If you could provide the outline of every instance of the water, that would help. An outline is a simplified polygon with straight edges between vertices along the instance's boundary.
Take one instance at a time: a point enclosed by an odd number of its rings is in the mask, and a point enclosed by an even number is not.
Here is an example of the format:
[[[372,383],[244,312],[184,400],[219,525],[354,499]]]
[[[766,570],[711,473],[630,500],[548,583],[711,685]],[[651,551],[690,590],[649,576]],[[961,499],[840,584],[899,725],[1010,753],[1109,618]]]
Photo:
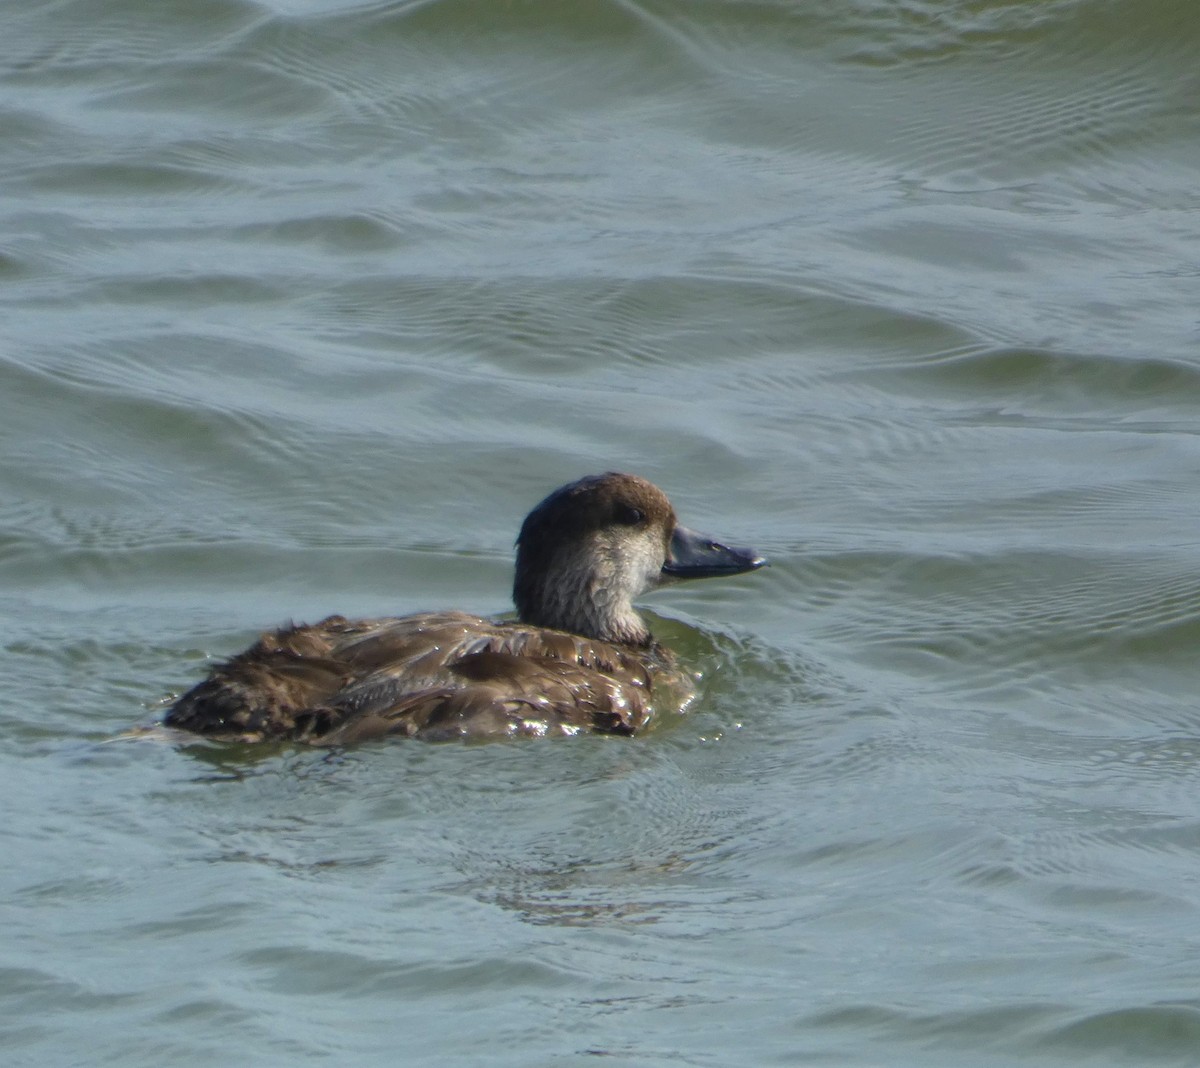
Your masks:
[[[605,1056],[618,1065],[1192,1065],[1200,1061],[1200,715],[1197,711],[1200,211],[1200,9],[1185,1],[840,0],[830,4],[641,2],[210,3],[63,0],[0,11],[0,613],[3,950],[0,954],[0,1058],[7,1064],[566,1064]],[[767,552],[772,570],[655,595],[655,629],[706,675],[703,695],[688,716],[640,738],[485,746],[378,744],[338,753],[123,739],[219,657],[287,618],[507,607],[513,536],[526,510],[556,484],[609,467],[637,471],[666,487],[685,522]]]

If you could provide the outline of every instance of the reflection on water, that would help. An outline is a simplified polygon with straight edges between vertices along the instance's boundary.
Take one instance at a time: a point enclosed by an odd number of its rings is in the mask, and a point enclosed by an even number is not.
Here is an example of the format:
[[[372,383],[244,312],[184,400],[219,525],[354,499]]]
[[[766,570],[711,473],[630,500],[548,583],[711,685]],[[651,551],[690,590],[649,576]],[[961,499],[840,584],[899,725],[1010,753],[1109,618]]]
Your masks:
[[[1194,650],[1200,629],[1196,536],[1198,41],[1200,8],[1172,0],[1127,9],[1090,0],[785,3],[291,3],[66,3],[0,12],[8,62],[0,72],[0,435],[0,650],[6,819],[0,892],[13,906],[0,978],[0,1049],[18,1063],[390,1062],[530,1065],[602,1053],[631,1065],[1195,1062],[1197,762]],[[742,536],[773,559],[759,580],[667,589],[650,599],[656,631],[702,676],[699,700],[644,738],[485,746],[380,744],[335,753],[180,742],[155,727],[167,698],[268,626],[329,615],[509,609],[512,531],[550,487],[613,467],[652,477],[696,527]]]

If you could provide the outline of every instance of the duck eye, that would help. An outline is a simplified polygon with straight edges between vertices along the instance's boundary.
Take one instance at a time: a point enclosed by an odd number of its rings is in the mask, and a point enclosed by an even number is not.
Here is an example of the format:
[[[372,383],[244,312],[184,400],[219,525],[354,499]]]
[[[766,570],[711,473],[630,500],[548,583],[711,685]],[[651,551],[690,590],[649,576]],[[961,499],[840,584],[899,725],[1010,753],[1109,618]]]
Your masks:
[[[623,505],[619,505],[616,510],[616,520],[621,523],[627,525],[634,526],[642,524],[645,519],[645,514],[639,509],[631,506]]]

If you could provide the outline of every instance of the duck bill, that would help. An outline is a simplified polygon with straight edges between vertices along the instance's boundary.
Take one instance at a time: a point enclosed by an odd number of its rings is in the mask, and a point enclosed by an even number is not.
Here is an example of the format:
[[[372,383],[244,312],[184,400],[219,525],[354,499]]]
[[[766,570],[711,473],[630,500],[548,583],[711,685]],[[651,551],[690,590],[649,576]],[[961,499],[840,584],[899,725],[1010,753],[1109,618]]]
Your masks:
[[[683,579],[712,577],[737,574],[758,569],[768,564],[765,558],[751,549],[728,546],[682,526],[676,526],[670,542],[668,557],[662,569],[664,579]]]

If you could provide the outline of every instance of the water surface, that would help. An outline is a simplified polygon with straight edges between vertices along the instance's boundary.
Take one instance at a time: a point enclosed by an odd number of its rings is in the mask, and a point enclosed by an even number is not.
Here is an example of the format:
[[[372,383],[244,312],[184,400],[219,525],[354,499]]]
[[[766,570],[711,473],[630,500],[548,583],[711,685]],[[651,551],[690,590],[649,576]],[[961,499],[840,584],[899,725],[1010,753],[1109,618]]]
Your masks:
[[[1200,9],[1182,0],[1116,5],[1099,0],[483,2],[59,0],[0,12],[0,614],[3,952],[0,956],[0,1055],[9,1064],[565,1064],[601,1056],[623,1065],[1193,1065],[1200,1057],[1200,740],[1195,649],[1200,630],[1198,274],[1200,238]],[[526,510],[560,482],[616,467],[663,484],[685,522],[767,552],[770,571],[665,591],[650,602],[656,628],[705,678],[692,712],[642,737],[488,746],[380,744],[334,753],[124,739],[218,658],[280,621],[449,607],[506,611],[513,537]]]

